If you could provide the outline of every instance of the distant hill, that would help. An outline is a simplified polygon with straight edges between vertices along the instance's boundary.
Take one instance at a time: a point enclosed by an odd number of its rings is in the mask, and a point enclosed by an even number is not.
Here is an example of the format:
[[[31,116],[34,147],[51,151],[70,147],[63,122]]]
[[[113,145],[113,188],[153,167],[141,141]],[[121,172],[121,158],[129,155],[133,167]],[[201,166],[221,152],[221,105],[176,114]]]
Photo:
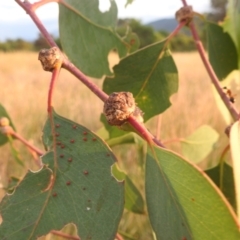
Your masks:
[[[162,30],[164,31],[171,32],[175,29],[177,25],[177,21],[173,18],[165,18],[167,19],[162,19],[155,21],[151,22],[145,25],[147,25],[152,27],[157,31]]]

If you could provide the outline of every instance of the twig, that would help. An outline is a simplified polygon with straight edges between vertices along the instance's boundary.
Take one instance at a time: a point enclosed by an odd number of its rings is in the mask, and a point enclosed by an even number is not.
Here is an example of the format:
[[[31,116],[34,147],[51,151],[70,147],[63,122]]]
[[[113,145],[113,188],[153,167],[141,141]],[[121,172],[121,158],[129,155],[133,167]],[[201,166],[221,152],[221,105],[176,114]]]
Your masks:
[[[61,69],[61,65],[59,63],[56,68],[55,67],[52,73],[52,76],[49,89],[48,98],[48,106],[47,108],[49,114],[52,108],[52,103],[53,91],[55,83],[59,75]]]
[[[124,240],[120,234],[118,233],[117,232],[115,239],[120,240]]]
[[[35,152],[40,156],[42,156],[44,154],[43,151],[42,151],[36,147],[34,146],[30,143],[17,133],[14,131],[11,133],[11,135],[19,140],[29,148]]]
[[[172,139],[165,141],[163,141],[163,143],[164,145],[176,142],[182,142],[185,140],[181,138],[174,138],[176,139]]]
[[[193,22],[190,22],[189,26],[194,40],[198,51],[205,67],[208,73],[210,78],[218,93],[228,109],[234,120],[238,120],[240,116],[239,117],[239,113],[235,107],[229,100],[228,96],[225,94],[222,88],[219,83],[219,80],[216,75],[210,63],[206,57],[205,55],[205,51],[201,41],[196,30],[195,26]],[[182,0],[183,5],[186,6],[187,6],[187,4],[186,0]]]
[[[33,4],[27,1],[22,2],[21,0],[15,0],[26,12],[31,18],[34,22],[44,37],[49,45],[53,47],[57,47],[57,45],[54,40],[48,32],[42,23],[37,16],[34,11]]]
[[[80,240],[80,238],[78,237],[73,236],[60,232],[61,231],[52,230],[50,233],[55,235],[58,236],[65,238],[69,240]]]

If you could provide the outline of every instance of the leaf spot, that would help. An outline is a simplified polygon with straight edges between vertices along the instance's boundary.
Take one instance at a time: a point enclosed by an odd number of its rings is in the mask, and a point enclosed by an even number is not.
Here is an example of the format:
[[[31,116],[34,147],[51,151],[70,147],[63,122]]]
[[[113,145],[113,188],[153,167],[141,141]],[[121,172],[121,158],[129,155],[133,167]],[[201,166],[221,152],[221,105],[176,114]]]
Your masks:
[[[55,125],[57,129],[58,128],[60,127],[60,124],[57,124]]]
[[[74,143],[75,141],[76,140],[72,139],[71,138],[70,143]]]
[[[83,141],[87,141],[87,138],[83,138]]]
[[[55,192],[51,195],[54,197],[58,196],[57,195],[57,193]]]
[[[72,158],[68,158],[68,162],[72,162]]]
[[[60,158],[63,158],[64,156],[64,154],[60,154]]]
[[[77,129],[77,126],[75,125],[72,126],[73,129]]]
[[[86,170],[82,173],[84,173],[84,175],[88,175],[90,173]]]
[[[71,185],[71,181],[67,181],[66,184],[67,185]]]

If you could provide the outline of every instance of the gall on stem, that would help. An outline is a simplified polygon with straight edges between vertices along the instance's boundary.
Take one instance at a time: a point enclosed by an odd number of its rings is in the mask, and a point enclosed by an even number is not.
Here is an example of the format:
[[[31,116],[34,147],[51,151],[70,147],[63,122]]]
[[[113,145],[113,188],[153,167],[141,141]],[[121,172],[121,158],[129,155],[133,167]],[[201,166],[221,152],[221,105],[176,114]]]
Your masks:
[[[113,126],[116,126],[121,129],[127,131],[133,131],[140,135],[141,137],[145,139],[150,146],[155,145],[163,146],[146,128],[143,123],[143,113],[140,108],[136,106],[135,100],[132,93],[128,92],[115,92],[110,94],[108,99],[104,102],[103,112],[106,118],[108,123]]]
[[[52,72],[52,76],[49,88],[48,99],[48,105],[47,109],[50,114],[52,107],[52,101],[54,86],[56,81],[59,76],[64,56],[63,58],[63,56],[60,50],[57,47],[53,47],[49,49],[44,49],[40,50],[38,57],[38,60],[40,60],[43,70]]]

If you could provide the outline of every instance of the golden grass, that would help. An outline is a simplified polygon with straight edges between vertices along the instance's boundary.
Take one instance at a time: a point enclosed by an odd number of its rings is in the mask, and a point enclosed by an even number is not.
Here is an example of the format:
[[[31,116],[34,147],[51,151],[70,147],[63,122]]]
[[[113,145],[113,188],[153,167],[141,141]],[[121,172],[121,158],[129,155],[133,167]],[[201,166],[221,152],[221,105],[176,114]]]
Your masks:
[[[160,136],[163,141],[172,139],[185,137],[190,134],[197,128],[204,124],[209,124],[221,134],[220,139],[216,147],[216,151],[209,156],[201,165],[210,166],[216,163],[219,159],[222,150],[227,143],[227,138],[224,133],[226,127],[221,115],[217,108],[213,97],[210,80],[197,53],[177,53],[173,54],[179,73],[179,91],[171,97],[172,106],[161,115],[161,127]],[[12,119],[19,134],[23,136],[39,148],[43,149],[41,141],[42,129],[47,116],[47,99],[48,89],[51,73],[43,71],[41,66],[37,59],[37,53],[29,53],[18,52],[14,53],[0,53],[0,84],[1,88],[0,103],[6,108]],[[54,92],[54,108],[61,115],[79,123],[95,131],[102,126],[99,117],[102,111],[103,103],[80,82],[70,74],[63,69]],[[133,214],[125,213],[124,221],[121,222],[121,230],[135,235],[139,234],[139,239],[150,239],[151,231],[146,216],[134,216]],[[0,183],[6,185],[9,176],[13,175],[22,176],[26,169],[19,170],[20,167],[15,164],[10,152],[9,146],[6,145],[0,148]],[[131,176],[143,193],[143,183],[138,181],[134,176],[143,177],[143,172],[141,168],[136,168],[136,164],[133,164],[132,159],[137,160],[137,153],[134,147],[125,148],[124,154],[119,150],[114,150],[120,159],[129,159],[126,161],[120,161],[121,167]],[[23,146],[18,141],[13,142],[29,168],[36,169],[36,167],[31,156]],[[151,131],[155,134],[156,132],[157,118],[153,118],[147,124]],[[171,149],[179,151],[179,142],[166,145]],[[110,55],[111,62],[117,62],[117,55]],[[143,229],[139,232],[137,225],[142,226],[144,222],[147,229]],[[135,227],[129,228],[129,224],[134,219]],[[93,80],[96,84],[101,86],[102,80]],[[0,190],[0,199],[5,192]]]

